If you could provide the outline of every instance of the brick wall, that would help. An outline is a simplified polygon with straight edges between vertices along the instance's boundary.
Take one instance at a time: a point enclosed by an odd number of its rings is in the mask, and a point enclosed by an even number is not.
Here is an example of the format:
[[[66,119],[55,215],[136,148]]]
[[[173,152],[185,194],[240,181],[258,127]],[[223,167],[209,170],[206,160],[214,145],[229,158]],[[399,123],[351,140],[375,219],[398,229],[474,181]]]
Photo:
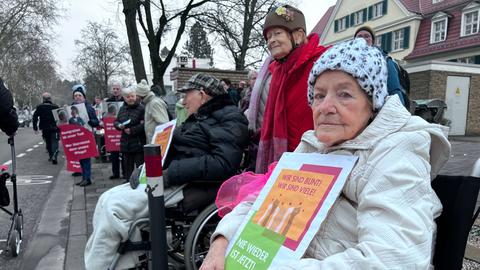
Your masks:
[[[242,71],[213,69],[187,68],[178,67],[174,68],[170,74],[171,80],[174,81],[174,90],[175,90],[183,86],[188,80],[191,76],[197,73],[201,73],[208,74],[212,75],[219,79],[226,78],[230,79],[233,84],[238,84],[240,80],[247,81],[247,77],[248,71]]]
[[[470,81],[469,98],[467,116],[466,135],[480,135],[480,74],[457,73],[455,72],[435,71],[421,71],[423,72],[410,73],[411,89],[411,94],[410,92],[411,99],[430,99],[437,98],[445,101],[447,78],[449,76],[465,76],[470,77]]]

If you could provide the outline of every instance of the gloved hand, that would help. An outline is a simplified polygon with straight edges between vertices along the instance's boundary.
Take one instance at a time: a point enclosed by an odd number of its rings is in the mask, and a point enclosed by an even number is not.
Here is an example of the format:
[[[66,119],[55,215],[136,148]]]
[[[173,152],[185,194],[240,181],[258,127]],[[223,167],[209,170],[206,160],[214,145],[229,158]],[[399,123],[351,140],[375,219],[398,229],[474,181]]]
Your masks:
[[[130,185],[132,189],[136,189],[138,187],[139,183],[140,173],[143,165],[139,166],[140,167],[135,168],[130,177],[129,180]]]

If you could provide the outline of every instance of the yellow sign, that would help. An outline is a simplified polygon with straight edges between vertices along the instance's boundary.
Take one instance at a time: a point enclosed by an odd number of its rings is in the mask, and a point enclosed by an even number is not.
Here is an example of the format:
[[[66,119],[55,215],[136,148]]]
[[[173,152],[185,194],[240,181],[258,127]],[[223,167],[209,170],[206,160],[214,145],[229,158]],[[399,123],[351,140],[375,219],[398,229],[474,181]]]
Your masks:
[[[460,88],[457,87],[455,93],[456,96],[460,96],[461,93]]]

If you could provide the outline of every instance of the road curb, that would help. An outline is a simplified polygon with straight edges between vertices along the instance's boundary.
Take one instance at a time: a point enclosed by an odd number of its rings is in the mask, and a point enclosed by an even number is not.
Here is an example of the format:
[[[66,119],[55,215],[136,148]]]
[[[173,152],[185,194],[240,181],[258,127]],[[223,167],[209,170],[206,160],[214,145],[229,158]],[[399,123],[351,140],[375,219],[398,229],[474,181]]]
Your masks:
[[[73,184],[72,179],[66,170],[62,169],[59,173],[53,189],[50,194],[49,198],[45,204],[34,236],[25,253],[25,260],[22,264],[21,269],[34,269],[39,270],[64,269],[66,254],[66,250],[68,242],[70,212],[73,194]]]

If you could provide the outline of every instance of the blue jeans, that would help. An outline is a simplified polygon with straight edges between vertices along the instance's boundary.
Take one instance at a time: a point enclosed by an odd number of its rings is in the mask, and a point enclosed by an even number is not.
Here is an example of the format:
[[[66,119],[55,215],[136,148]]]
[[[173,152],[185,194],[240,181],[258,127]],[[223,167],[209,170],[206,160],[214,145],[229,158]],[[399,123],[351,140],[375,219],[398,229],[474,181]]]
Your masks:
[[[82,171],[82,179],[85,180],[91,181],[91,159],[89,158],[85,159],[81,159],[80,162],[81,167]]]

